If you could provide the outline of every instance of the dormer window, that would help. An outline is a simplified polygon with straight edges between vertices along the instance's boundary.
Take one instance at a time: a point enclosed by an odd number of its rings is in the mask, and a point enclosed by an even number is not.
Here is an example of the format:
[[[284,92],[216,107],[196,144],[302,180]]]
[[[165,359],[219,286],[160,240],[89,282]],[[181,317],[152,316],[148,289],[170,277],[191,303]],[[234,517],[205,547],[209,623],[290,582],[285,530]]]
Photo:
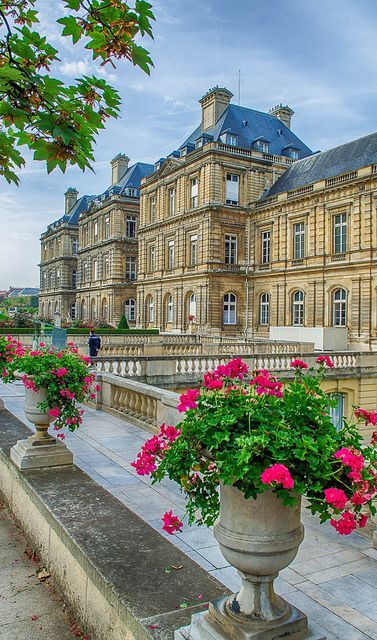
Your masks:
[[[187,155],[187,147],[185,147],[181,149],[180,152],[180,157],[183,157]]]
[[[254,148],[255,148],[259,151],[265,153],[269,153],[269,149],[270,141],[263,137],[259,137],[253,141]]]
[[[226,136],[226,144],[230,146],[237,146],[238,142],[238,136],[234,134],[230,133],[227,133]]]
[[[137,197],[137,189],[128,187],[126,190],[126,194],[131,197]]]
[[[154,170],[155,172],[159,170],[161,168],[161,164],[163,164],[159,161],[160,162],[156,162],[154,165]]]
[[[196,149],[201,148],[203,145],[203,140],[204,139],[200,138],[196,141]]]
[[[289,152],[289,156],[291,159],[298,160],[299,158],[299,154],[298,150],[294,149],[291,149]]]
[[[283,155],[284,155],[294,160],[298,160],[300,157],[300,150],[294,147],[293,144],[290,144],[285,147],[282,150]]]

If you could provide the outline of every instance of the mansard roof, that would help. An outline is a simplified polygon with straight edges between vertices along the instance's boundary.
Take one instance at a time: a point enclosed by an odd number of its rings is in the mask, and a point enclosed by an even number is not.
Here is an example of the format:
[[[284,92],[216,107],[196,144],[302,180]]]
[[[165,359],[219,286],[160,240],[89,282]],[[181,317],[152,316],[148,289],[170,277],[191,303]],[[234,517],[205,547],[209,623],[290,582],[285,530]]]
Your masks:
[[[154,172],[154,166],[150,164],[138,162],[133,165],[129,167],[124,175],[117,184],[116,186],[120,188],[120,193],[122,194],[126,188],[138,189],[140,188],[141,180],[146,176]]]
[[[47,230],[51,231],[57,228],[63,224],[68,224],[77,225],[79,216],[82,212],[88,208],[89,204],[96,196],[90,195],[82,195],[77,201],[67,215],[64,215],[60,218],[47,226]]]
[[[337,175],[350,172],[369,165],[377,163],[377,133],[373,133],[368,135],[325,151],[316,153],[308,157],[293,163],[287,170],[272,186],[268,191],[263,194],[261,200],[265,199],[276,194],[288,191],[305,186],[318,181],[330,178]]]
[[[230,133],[238,136],[237,147],[250,149],[257,138],[267,140],[270,142],[269,153],[277,155],[284,155],[283,151],[289,145],[293,145],[300,153],[301,158],[311,155],[312,151],[283,123],[275,116],[271,114],[240,106],[233,104],[229,104],[222,115],[214,126],[205,130],[205,134],[209,134],[213,136],[214,141],[221,141],[220,138],[223,134]],[[180,147],[181,149],[191,143],[193,144],[202,134],[201,124]]]

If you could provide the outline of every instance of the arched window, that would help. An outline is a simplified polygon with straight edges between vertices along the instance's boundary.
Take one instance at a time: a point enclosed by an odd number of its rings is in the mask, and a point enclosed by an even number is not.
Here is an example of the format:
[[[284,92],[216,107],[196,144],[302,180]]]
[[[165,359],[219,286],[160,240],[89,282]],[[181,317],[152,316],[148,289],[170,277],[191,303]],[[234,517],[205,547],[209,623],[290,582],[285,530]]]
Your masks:
[[[224,294],[223,305],[223,323],[229,325],[236,324],[236,295],[232,293]]]
[[[268,293],[262,293],[260,296],[260,325],[269,325],[269,311],[270,297]]]
[[[136,303],[135,299],[130,298],[126,300],[125,305],[125,316],[126,320],[132,322],[136,321]]]
[[[191,293],[188,298],[188,316],[192,317],[192,319],[196,318],[197,312],[197,300],[196,295],[195,293]]]
[[[347,294],[345,290],[340,288],[334,291],[332,297],[332,322],[333,326],[346,326],[347,318]]]
[[[292,321],[293,325],[298,326],[302,326],[304,323],[304,292],[300,290],[293,292],[292,299]]]
[[[48,319],[51,319],[52,317],[52,308],[51,301],[48,305]]]
[[[344,424],[345,404],[345,398],[344,394],[338,393],[334,394],[331,394],[332,399],[336,402],[336,406],[331,407],[330,414],[333,424],[338,432],[343,428]]]
[[[167,323],[172,323],[173,321],[173,296],[169,294],[166,299],[166,319]]]
[[[56,300],[55,305],[54,313],[59,313],[59,302],[57,301]]]
[[[150,323],[154,322],[154,300],[152,296],[148,296],[147,299],[146,307],[147,313],[147,321]]]
[[[45,316],[45,306],[43,302],[41,305],[41,309],[40,314],[43,319]]]
[[[71,319],[75,319],[76,315],[76,303],[74,302],[75,303],[71,303],[70,308],[70,317]]]

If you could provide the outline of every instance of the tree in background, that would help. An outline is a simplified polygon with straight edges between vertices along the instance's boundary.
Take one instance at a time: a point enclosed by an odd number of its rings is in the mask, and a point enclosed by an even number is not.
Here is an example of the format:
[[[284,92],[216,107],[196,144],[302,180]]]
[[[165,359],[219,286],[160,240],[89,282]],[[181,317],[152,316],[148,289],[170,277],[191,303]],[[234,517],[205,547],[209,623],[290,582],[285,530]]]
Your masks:
[[[9,182],[20,183],[16,171],[26,163],[19,147],[26,147],[32,151],[34,159],[46,162],[48,173],[58,167],[64,172],[68,164],[77,165],[83,170],[90,167],[94,159],[93,150],[96,135],[110,117],[118,117],[121,102],[118,92],[103,79],[92,76],[80,76],[73,84],[67,85],[49,73],[52,65],[59,60],[58,51],[48,40],[48,35],[40,33],[36,26],[39,21],[36,0],[0,0],[0,174]],[[62,36],[72,38],[73,46],[83,39],[85,46],[102,66],[108,64],[115,67],[115,61],[126,59],[149,74],[152,63],[148,51],[136,43],[137,36],[152,36],[151,22],[154,18],[151,4],[144,0],[135,0],[133,8],[124,0],[61,0],[63,16],[56,21],[62,26]]]

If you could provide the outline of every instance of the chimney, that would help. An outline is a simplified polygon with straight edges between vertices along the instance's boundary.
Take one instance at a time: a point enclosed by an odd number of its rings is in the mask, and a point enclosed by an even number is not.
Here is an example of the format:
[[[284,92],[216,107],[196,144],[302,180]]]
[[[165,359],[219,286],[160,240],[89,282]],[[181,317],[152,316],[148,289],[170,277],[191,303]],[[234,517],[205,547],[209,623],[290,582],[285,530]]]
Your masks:
[[[75,188],[71,187],[69,187],[65,193],[65,215],[68,215],[77,201],[78,196],[78,192]]]
[[[112,174],[112,186],[116,185],[121,179],[125,174],[128,168],[128,164],[130,159],[124,154],[119,153],[111,162]]]
[[[216,86],[208,91],[199,101],[202,107],[202,130],[203,132],[215,125],[229,104],[233,95],[228,89]]]
[[[291,127],[291,119],[294,112],[288,105],[284,105],[280,104],[281,105],[277,105],[269,111],[270,114],[275,116],[284,124],[290,129]]]

